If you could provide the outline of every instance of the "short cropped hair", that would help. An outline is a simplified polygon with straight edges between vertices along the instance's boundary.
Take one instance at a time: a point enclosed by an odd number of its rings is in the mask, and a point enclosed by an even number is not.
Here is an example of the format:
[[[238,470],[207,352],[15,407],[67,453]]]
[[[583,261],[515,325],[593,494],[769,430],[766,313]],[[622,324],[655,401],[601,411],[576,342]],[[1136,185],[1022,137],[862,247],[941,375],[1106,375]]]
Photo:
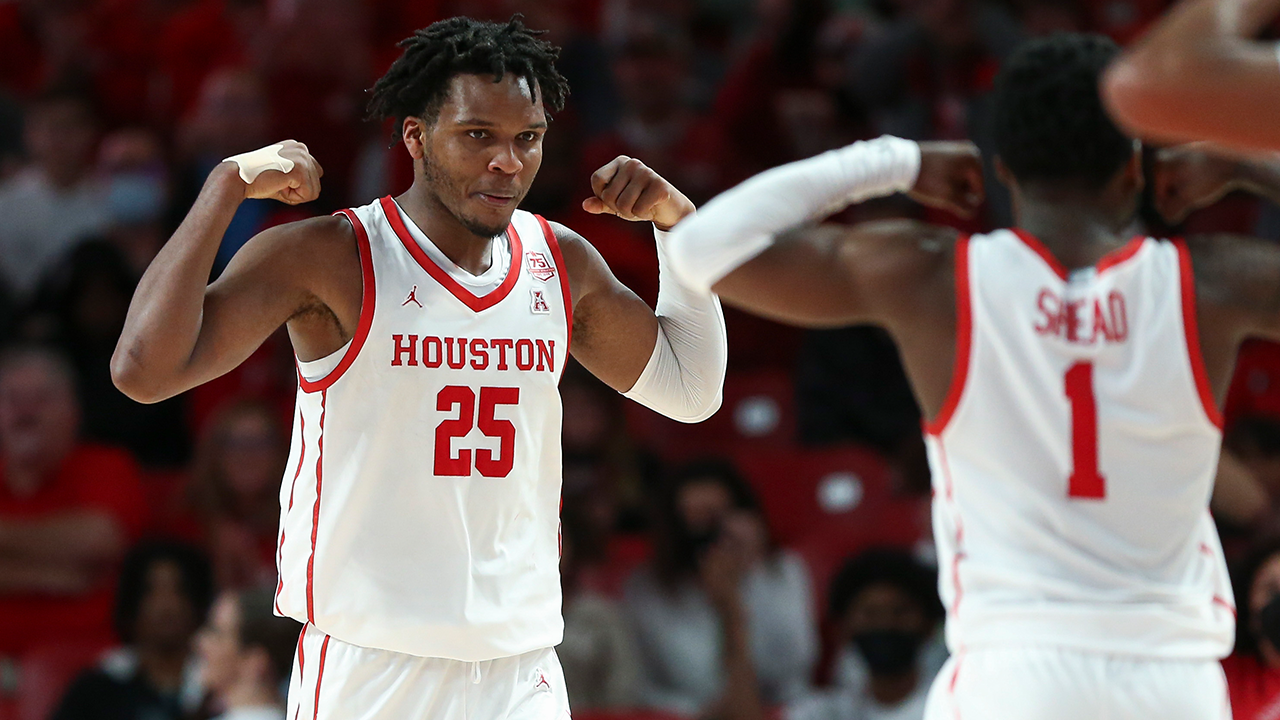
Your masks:
[[[1099,190],[1120,170],[1133,154],[1133,142],[1115,126],[1103,107],[1098,88],[1100,74],[1120,49],[1112,40],[1101,35],[1062,33],[1026,43],[1006,61],[996,80],[993,108],[995,149],[999,157],[1020,183],[1043,182],[1063,183],[1089,190]]]

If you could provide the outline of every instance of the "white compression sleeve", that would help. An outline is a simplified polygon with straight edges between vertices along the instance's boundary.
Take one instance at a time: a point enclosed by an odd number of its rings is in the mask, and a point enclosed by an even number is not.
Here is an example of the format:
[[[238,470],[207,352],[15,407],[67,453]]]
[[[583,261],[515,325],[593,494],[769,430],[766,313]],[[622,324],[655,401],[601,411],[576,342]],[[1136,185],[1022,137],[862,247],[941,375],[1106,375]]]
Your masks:
[[[659,293],[655,310],[659,326],[655,348],[643,372],[625,396],[655,411],[681,422],[699,422],[711,416],[720,408],[727,360],[727,342],[722,311],[717,297],[706,290],[696,290],[681,282],[671,271],[668,247],[671,234],[655,230],[659,267]]]
[[[690,287],[706,290],[736,268],[763,252],[779,233],[826,216],[851,204],[912,189],[921,166],[919,144],[887,135],[871,141],[863,141],[766,171],[719,195],[673,230],[669,250],[673,270]]]

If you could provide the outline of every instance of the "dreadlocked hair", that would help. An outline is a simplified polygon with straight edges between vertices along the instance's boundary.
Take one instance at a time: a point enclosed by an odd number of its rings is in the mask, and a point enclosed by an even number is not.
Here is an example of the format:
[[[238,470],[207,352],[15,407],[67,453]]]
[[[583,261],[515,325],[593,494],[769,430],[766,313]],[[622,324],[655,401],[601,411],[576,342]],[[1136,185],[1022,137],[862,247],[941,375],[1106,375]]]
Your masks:
[[[398,44],[403,53],[374,85],[368,107],[369,118],[377,120],[393,118],[398,122],[409,116],[422,116],[433,122],[446,97],[452,78],[460,74],[492,75],[496,84],[508,73],[523,78],[541,95],[544,105],[554,112],[562,110],[569,91],[567,81],[553,66],[560,53],[559,48],[539,38],[545,31],[528,29],[523,23],[523,16],[517,13],[505,24],[481,21],[466,17],[455,17],[440,21],[420,30]]]

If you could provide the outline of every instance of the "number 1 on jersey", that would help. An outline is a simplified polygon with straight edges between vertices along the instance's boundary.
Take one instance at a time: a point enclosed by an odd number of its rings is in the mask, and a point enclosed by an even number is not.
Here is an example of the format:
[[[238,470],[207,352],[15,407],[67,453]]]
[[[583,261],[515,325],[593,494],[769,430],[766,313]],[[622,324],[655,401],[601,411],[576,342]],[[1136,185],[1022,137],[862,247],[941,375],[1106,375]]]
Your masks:
[[[1071,405],[1072,447],[1073,468],[1068,481],[1068,496],[1072,498],[1103,499],[1106,495],[1106,482],[1098,467],[1098,443],[1097,410],[1093,382],[1093,367],[1091,363],[1079,362],[1070,367],[1065,376],[1065,393]]]

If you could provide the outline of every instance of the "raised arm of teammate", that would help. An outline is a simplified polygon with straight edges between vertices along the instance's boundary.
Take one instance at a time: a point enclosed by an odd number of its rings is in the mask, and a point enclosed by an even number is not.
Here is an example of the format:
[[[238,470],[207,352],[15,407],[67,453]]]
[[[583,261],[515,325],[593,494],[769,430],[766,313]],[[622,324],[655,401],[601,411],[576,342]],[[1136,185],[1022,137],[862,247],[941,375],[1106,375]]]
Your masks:
[[[670,183],[639,161],[622,155],[595,172],[591,180],[594,196],[584,200],[583,209],[596,214],[613,214],[625,220],[654,223],[659,263],[659,293],[656,309],[652,309],[617,280],[597,251],[581,236],[562,225],[552,223],[569,269],[574,309],[572,354],[591,372],[624,395],[664,415],[685,422],[697,422],[710,416],[719,408],[727,359],[727,344],[723,318],[717,298],[706,289],[692,289],[671,273],[667,249],[667,230],[694,212],[694,205]]]
[[[884,326],[895,337],[905,356],[952,358],[955,338],[954,230],[911,221],[882,221],[848,227],[815,223],[834,210],[855,202],[904,190],[919,201],[967,215],[975,211],[983,199],[982,170],[977,149],[971,143],[917,143],[888,137],[853,145],[767,171],[712,200],[697,215],[681,223],[671,237],[673,269],[693,287],[710,287],[725,301],[756,313],[797,325],[823,327],[868,323]],[[950,363],[944,361],[912,371],[926,411],[932,413],[940,407],[950,380]]]
[[[1167,142],[1204,140],[1239,149],[1280,149],[1280,59],[1275,42],[1256,41],[1251,38],[1280,14],[1280,0],[1184,0],[1142,39],[1113,63],[1103,78],[1103,97],[1114,118],[1133,135]]]
[[[290,204],[308,202],[318,197],[322,170],[303,144],[286,140],[279,154],[294,165],[290,171],[266,170],[246,184],[235,162],[224,162],[211,173],[191,210],[142,277],[133,299],[111,365],[113,380],[122,391],[139,402],[157,402],[214,378],[236,367],[284,322],[289,321],[294,344],[303,360],[322,357],[349,340],[359,316],[362,281],[354,232],[344,219],[331,217],[313,219],[269,229],[253,238],[234,258],[215,283],[208,283],[217,248],[239,204],[246,198],[274,198]],[[355,307],[347,307],[341,298],[356,298]]]

